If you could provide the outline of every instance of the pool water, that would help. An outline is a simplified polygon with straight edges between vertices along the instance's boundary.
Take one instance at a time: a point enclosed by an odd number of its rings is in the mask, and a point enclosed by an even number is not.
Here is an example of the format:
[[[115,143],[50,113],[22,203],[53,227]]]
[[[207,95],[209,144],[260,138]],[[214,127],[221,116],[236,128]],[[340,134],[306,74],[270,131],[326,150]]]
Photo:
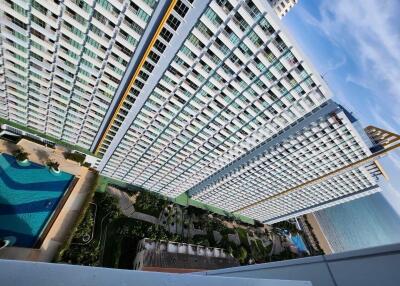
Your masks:
[[[292,235],[290,239],[299,251],[304,252],[308,252],[308,250],[302,238],[299,234],[295,234],[297,235]]]
[[[7,154],[0,154],[0,238],[9,237],[14,241],[14,246],[25,247],[32,247],[36,242],[64,194],[73,179],[73,175],[63,172],[59,174],[52,174],[47,167],[31,162],[25,166],[18,164],[15,158]]]

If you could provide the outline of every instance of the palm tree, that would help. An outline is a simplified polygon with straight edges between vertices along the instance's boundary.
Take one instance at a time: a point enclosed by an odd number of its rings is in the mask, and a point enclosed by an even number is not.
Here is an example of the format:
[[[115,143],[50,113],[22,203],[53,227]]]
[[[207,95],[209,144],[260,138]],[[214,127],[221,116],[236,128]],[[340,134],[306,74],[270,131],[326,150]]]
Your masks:
[[[52,160],[48,160],[46,163],[47,166],[51,168],[56,172],[59,172],[59,166],[60,164],[56,161]]]
[[[16,149],[16,150],[12,152],[13,156],[20,162],[24,161],[28,159],[29,153],[25,152],[23,148],[22,147],[18,147],[18,149]]]

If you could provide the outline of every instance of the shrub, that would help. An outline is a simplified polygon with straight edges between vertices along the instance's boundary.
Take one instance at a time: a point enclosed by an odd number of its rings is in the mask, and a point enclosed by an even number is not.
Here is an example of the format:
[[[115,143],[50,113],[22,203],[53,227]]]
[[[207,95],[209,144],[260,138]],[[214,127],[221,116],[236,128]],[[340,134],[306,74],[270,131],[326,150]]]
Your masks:
[[[86,157],[86,155],[81,153],[75,152],[74,153],[70,152],[65,152],[64,155],[65,158],[69,160],[71,160],[77,162],[81,164],[83,163]]]
[[[239,254],[237,258],[241,264],[244,264],[246,260],[248,252],[247,254],[247,251],[244,247],[240,247],[239,252]]]
[[[28,159],[29,153],[25,152],[23,148],[21,147],[19,147],[19,148],[12,152],[12,155],[19,161],[23,161]]]
[[[48,160],[46,163],[47,166],[51,168],[52,168],[57,171],[59,170],[59,166],[60,164],[56,161],[52,160]]]
[[[160,213],[164,208],[166,203],[166,201],[158,195],[147,191],[142,191],[137,198],[136,202],[134,206],[136,211],[142,212],[153,216],[158,217]]]
[[[89,208],[92,199],[95,192],[98,181],[98,175],[97,170],[94,174],[93,179],[89,183],[88,188],[90,191],[86,198],[80,211],[79,215],[74,223],[73,227],[70,228],[67,232],[65,241],[59,249],[55,258],[54,256],[53,262],[62,262],[60,261],[66,262],[71,261],[71,256],[75,255],[73,254],[79,255],[70,250],[71,243],[74,237],[75,232],[77,231],[79,226],[83,221],[86,217],[86,214]],[[91,246],[95,244],[89,244],[88,248],[93,247]],[[95,250],[99,250],[96,246]],[[94,250],[93,249],[88,251]]]

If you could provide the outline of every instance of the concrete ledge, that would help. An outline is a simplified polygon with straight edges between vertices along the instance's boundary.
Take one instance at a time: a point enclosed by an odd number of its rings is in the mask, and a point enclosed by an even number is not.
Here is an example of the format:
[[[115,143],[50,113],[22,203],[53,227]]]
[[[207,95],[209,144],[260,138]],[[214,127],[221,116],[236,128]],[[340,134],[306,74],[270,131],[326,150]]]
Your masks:
[[[398,271],[398,265],[400,265],[400,244],[388,245],[358,250],[329,255],[325,255],[306,258],[254,265],[217,270],[198,273],[198,275],[209,275],[235,277],[246,277],[261,278],[284,279],[303,280],[310,281],[315,285],[350,286],[356,285],[371,286],[381,285],[394,286],[399,285],[400,277],[400,271]]]
[[[56,264],[33,262],[27,262],[7,260],[0,260],[0,269],[1,285],[8,286],[32,285],[51,286],[55,285],[62,286],[91,286],[116,285],[165,286],[185,286],[189,285],[194,286],[224,286],[222,285],[237,286],[311,286],[311,282],[301,281],[294,281],[270,279],[236,278],[203,276],[190,274],[190,275],[158,273],[159,272],[147,272],[127,270],[67,265],[68,264]]]

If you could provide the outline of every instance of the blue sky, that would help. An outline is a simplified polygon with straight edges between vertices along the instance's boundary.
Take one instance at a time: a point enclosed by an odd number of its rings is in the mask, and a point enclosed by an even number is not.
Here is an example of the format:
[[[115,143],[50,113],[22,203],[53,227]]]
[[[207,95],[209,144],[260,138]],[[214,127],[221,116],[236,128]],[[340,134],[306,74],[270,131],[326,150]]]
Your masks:
[[[304,52],[311,60],[316,68],[324,78],[334,94],[334,99],[352,111],[361,122],[363,126],[374,125],[400,134],[400,0],[299,0],[298,4],[284,17],[283,21]],[[383,195],[400,215],[400,149],[380,160],[391,180],[383,183]]]

